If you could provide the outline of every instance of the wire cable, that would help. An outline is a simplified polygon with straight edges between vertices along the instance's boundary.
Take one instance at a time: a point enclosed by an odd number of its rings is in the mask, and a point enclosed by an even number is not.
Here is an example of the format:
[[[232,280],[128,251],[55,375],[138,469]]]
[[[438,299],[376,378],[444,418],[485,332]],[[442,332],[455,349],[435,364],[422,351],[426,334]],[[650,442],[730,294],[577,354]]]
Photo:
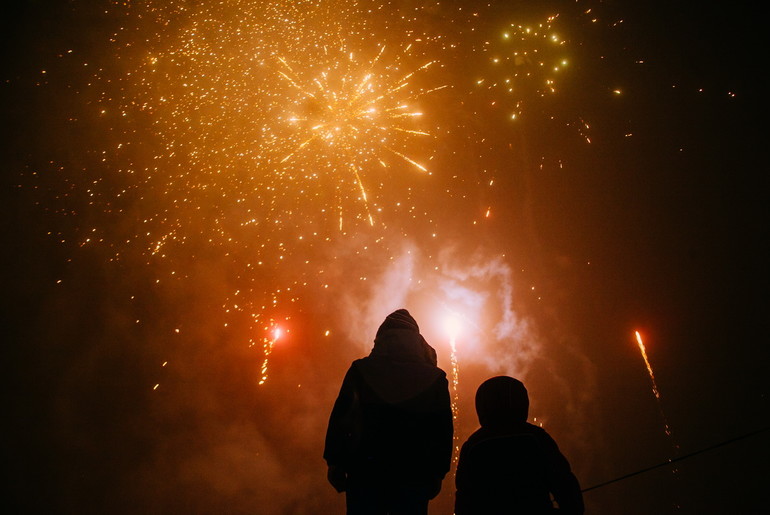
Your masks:
[[[609,480],[581,490],[583,493],[600,488],[655,469],[666,466],[727,445],[770,430],[770,426],[753,431],[742,435],[713,445],[661,463]]]

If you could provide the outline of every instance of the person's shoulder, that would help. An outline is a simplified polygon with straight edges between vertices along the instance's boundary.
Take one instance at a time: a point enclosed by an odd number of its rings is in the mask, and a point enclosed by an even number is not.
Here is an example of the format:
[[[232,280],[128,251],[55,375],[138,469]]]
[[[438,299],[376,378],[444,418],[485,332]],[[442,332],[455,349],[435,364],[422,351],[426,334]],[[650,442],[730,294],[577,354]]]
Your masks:
[[[366,357],[353,360],[345,376],[356,377],[360,377],[362,373],[367,367],[367,361],[372,358]]]
[[[351,364],[350,369],[364,370],[365,369],[374,367],[375,368],[381,367],[383,363],[383,359],[370,356],[366,356],[361,358],[353,360]]]
[[[443,370],[439,368],[434,366],[430,366],[430,368],[426,368],[422,373],[428,377],[432,377],[433,379],[430,388],[434,391],[439,391],[443,392],[448,391],[449,387],[449,382],[446,374]]]
[[[463,446],[472,447],[478,443],[487,439],[491,437],[490,432],[487,428],[480,427],[470,435],[464,443]]]
[[[557,448],[558,446],[552,436],[543,428],[539,426],[528,423],[526,425],[528,432],[540,441],[540,442],[549,447]]]
[[[545,429],[540,426],[536,425],[526,422],[524,425],[525,430],[529,433],[537,437],[545,439],[551,439],[550,435]]]
[[[534,434],[547,434],[546,430],[540,426],[527,422],[523,423],[527,431],[531,432]]]

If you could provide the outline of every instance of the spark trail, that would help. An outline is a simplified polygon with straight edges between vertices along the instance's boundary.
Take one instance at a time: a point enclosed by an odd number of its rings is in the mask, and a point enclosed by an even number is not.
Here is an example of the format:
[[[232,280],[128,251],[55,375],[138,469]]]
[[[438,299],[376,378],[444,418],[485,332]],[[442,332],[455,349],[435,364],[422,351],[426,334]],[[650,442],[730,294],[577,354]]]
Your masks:
[[[269,358],[275,345],[282,336],[283,332],[279,326],[273,325],[272,329],[267,330],[267,335],[262,338],[264,357],[263,363],[261,367],[261,377],[258,384],[262,385],[268,380],[268,370]]]
[[[653,370],[647,356],[646,349],[643,342],[642,338],[639,332],[635,330],[635,335],[637,343],[646,366],[648,373],[650,377],[652,387],[652,391],[657,400],[660,401],[661,397],[657,386]],[[667,435],[669,432],[667,426]]]
[[[641,354],[646,366],[651,382],[652,391],[656,399],[663,423],[664,427],[664,431],[671,443],[673,450],[673,455],[669,461],[673,460],[679,452],[679,446],[675,441],[669,423],[662,406],[660,392],[657,385],[652,367],[647,356],[646,349],[639,331],[635,331],[635,337]],[[677,470],[676,468],[672,469],[672,473],[676,474]]]
[[[452,407],[453,417],[457,419],[459,408],[458,404],[459,398],[458,390],[459,388],[459,365],[457,355],[457,324],[455,320],[450,320],[449,325],[449,340],[451,353],[450,357],[452,373],[452,387],[453,391],[452,402]]]
[[[450,315],[446,322],[447,331],[449,336],[450,350],[452,393],[451,405],[453,418],[456,427],[459,414],[459,364],[457,354],[457,337],[459,330],[459,322],[455,315]],[[455,464],[459,458],[459,435],[456,429],[454,435],[454,440],[455,452],[453,453]]]

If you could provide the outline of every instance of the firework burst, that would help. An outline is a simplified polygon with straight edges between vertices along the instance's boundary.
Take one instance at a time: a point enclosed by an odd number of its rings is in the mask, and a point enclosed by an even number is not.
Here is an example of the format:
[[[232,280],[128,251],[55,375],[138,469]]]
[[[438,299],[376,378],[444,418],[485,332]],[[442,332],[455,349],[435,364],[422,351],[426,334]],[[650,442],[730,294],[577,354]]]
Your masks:
[[[416,146],[412,139],[432,136],[418,126],[423,113],[413,107],[413,102],[421,96],[444,87],[440,86],[428,90],[412,85],[415,75],[429,68],[436,61],[429,61],[403,74],[400,59],[383,62],[386,48],[383,44],[371,60],[362,60],[342,46],[333,50],[325,49],[328,66],[309,78],[300,73],[282,57],[276,57],[279,64],[278,73],[289,87],[276,119],[286,125],[287,137],[275,142],[274,149],[279,158],[277,164],[281,177],[297,178],[307,183],[329,180],[334,186],[341,226],[344,206],[350,199],[361,203],[365,209],[365,217],[370,225],[374,224],[368,189],[362,177],[379,168],[389,168],[394,160],[421,172],[428,172],[427,167],[409,155],[409,148]],[[408,45],[401,56],[407,55],[412,45]]]
[[[240,316],[246,342],[265,353],[259,381],[265,381],[277,323],[285,323],[292,306],[308,288],[329,289],[323,274],[341,236],[362,226],[372,227],[386,218],[389,206],[410,200],[408,191],[398,193],[400,175],[428,173],[434,138],[429,116],[423,116],[422,98],[443,86],[430,74],[441,64],[426,57],[429,38],[394,28],[414,21],[386,22],[388,31],[374,28],[372,18],[355,2],[312,0],[293,2],[232,1],[213,5],[149,2],[121,7],[127,23],[112,38],[117,69],[98,73],[93,82],[103,89],[96,105],[108,131],[118,142],[102,152],[104,165],[90,172],[105,174],[86,184],[92,209],[122,217],[121,231],[88,233],[83,245],[97,242],[111,249],[116,262],[136,255],[162,281],[171,276],[177,285],[195,280],[196,262],[206,258],[227,272],[222,309],[227,321]],[[119,182],[123,188],[102,186]],[[376,38],[377,29],[388,37]]]
[[[495,105],[499,102],[504,104],[512,120],[521,114],[525,100],[555,93],[559,76],[567,66],[568,62],[565,56],[566,41],[558,33],[555,25],[559,15],[548,16],[543,22],[530,25],[512,23],[502,29],[481,48],[487,66],[483,77],[476,79],[476,87],[493,92],[491,104]]]

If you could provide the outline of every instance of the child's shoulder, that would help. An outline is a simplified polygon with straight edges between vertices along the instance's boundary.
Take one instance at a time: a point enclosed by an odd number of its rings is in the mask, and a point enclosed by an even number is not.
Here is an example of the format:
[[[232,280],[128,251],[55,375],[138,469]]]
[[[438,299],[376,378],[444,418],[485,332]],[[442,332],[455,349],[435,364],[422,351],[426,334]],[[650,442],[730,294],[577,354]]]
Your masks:
[[[484,440],[502,438],[520,435],[532,435],[538,437],[548,437],[548,433],[541,427],[525,422],[511,426],[500,426],[496,427],[482,426],[469,436],[465,443],[473,444]]]

